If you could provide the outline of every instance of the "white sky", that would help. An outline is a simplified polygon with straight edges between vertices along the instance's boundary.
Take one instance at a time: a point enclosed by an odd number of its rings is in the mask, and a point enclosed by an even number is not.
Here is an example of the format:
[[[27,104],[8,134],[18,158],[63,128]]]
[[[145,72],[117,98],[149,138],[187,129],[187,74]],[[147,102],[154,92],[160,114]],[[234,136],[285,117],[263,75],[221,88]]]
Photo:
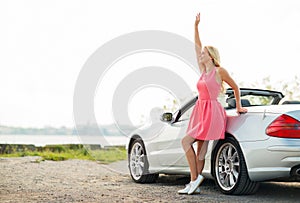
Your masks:
[[[249,84],[259,81],[269,75],[275,86],[279,80],[292,80],[295,74],[299,75],[298,59],[300,55],[300,0],[253,0],[249,1],[233,0],[213,0],[191,1],[153,0],[149,1],[133,0],[88,1],[84,0],[0,0],[0,23],[1,27],[0,48],[1,59],[0,64],[0,125],[7,125],[33,127],[54,126],[73,126],[73,96],[76,79],[83,65],[92,53],[103,44],[123,34],[143,30],[161,30],[176,33],[193,41],[193,26],[196,13],[201,12],[200,34],[203,44],[215,45],[220,51],[222,64],[233,76],[238,83]],[[97,98],[98,92],[94,100],[99,104],[95,108],[98,122],[111,123],[111,111],[108,107],[110,102],[101,104]],[[160,90],[147,90],[136,95],[129,107],[139,112],[142,108],[137,105],[145,95],[155,92],[154,96],[162,97],[162,102],[167,100],[166,94]],[[162,59],[155,64],[149,64],[145,61],[137,62],[140,56],[116,64],[115,71],[118,66],[130,63],[136,66],[161,65],[170,59],[154,55],[152,59]],[[120,77],[113,74],[108,79],[118,81]],[[189,75],[192,87],[197,76]],[[141,115],[132,112],[131,116],[133,120]],[[173,64],[181,65],[174,59]],[[107,94],[113,91],[112,86],[109,90]]]

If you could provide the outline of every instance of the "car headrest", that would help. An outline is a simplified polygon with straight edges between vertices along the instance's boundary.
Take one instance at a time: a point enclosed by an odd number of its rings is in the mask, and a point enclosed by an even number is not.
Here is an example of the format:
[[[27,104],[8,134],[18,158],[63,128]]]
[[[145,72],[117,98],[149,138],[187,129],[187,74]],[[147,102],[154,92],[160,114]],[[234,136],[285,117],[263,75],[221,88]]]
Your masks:
[[[300,104],[300,101],[293,100],[291,101],[285,101],[281,104]]]
[[[236,108],[236,100],[235,98],[231,98],[227,100],[228,106],[230,108]],[[250,103],[249,100],[245,99],[241,99],[241,103],[243,107],[247,107],[252,105]]]

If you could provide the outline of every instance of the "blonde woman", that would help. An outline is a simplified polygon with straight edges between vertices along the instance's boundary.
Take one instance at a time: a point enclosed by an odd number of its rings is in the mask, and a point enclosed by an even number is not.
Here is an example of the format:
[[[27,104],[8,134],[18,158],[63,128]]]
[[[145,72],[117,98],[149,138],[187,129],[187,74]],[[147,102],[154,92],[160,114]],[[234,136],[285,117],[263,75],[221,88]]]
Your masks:
[[[210,46],[205,46],[202,50],[202,44],[199,36],[198,27],[200,20],[200,13],[196,14],[195,27],[195,46],[198,64],[201,74],[200,78],[197,83],[198,94],[198,99],[194,107],[185,136],[182,140],[182,146],[185,151],[187,160],[190,168],[190,174],[191,182],[183,189],[178,191],[179,194],[192,194],[200,191],[199,186],[205,178],[201,175],[204,166],[205,156],[207,149],[208,141],[213,140],[224,139],[225,135],[226,121],[226,113],[224,109],[217,99],[218,96],[222,90],[222,83],[226,82],[234,91],[236,102],[236,109],[238,113],[244,113],[248,111],[241,106],[239,87],[224,68],[220,66],[220,58],[218,50],[214,47]],[[193,142],[197,142],[197,155],[195,152],[193,146]]]

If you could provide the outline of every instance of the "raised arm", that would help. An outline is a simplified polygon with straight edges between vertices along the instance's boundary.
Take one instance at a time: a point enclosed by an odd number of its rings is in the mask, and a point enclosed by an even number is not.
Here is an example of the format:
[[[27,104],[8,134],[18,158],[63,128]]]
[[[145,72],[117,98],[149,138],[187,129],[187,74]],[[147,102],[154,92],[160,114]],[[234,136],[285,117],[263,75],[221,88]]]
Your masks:
[[[200,62],[200,58],[199,60],[201,54],[202,48],[202,42],[201,44],[198,28],[198,26],[200,22],[200,14],[199,12],[196,16],[195,25],[194,24],[195,34],[194,38],[195,42],[195,46],[196,56],[198,64],[200,71],[200,73],[202,73],[204,69],[204,65]]]
[[[231,77],[228,72],[224,68],[220,67],[218,71],[219,74],[222,80],[225,82],[233,89],[236,101],[236,107],[237,113],[246,113],[247,111],[247,109],[242,107],[241,102],[240,95],[240,91],[238,86],[234,80]]]

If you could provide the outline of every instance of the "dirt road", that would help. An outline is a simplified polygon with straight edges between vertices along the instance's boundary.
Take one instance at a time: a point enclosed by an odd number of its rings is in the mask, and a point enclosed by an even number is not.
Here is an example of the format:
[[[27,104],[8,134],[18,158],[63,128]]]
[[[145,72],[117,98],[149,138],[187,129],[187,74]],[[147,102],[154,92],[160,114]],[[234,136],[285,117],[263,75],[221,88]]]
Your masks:
[[[39,157],[24,157],[22,158],[0,158],[0,202],[103,202],[201,202],[298,202],[300,198],[300,183],[262,183],[260,189],[255,195],[245,196],[229,196],[221,194],[216,187],[213,181],[205,180],[201,187],[201,194],[197,195],[178,195],[176,191],[180,189],[188,182],[188,178],[183,176],[160,176],[156,184],[137,184],[132,181],[128,173],[127,165],[126,161],[117,162],[109,165],[103,165],[96,162],[79,160],[71,160],[59,162],[48,161],[36,162]]]

